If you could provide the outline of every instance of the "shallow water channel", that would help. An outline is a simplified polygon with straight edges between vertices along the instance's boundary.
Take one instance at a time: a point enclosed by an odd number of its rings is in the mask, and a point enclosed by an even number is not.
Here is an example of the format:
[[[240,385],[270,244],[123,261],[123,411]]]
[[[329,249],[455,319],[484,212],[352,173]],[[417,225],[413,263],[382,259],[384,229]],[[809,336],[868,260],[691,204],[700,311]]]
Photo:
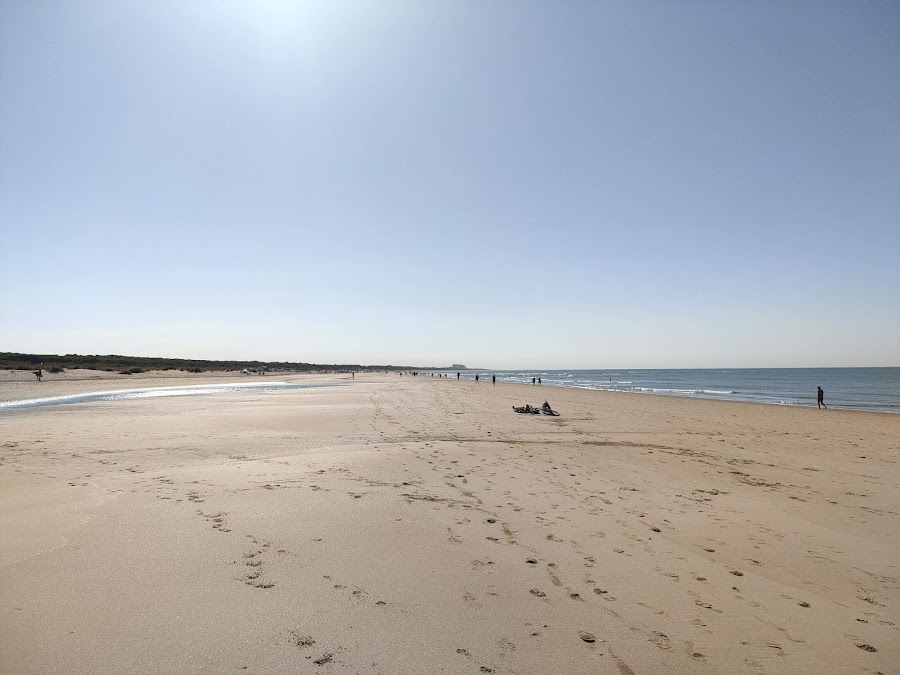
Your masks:
[[[291,390],[343,386],[347,386],[342,384],[301,384],[278,382],[268,382],[266,383],[239,383],[192,385],[171,387],[160,387],[84,393],[78,394],[0,402],[0,411],[80,403],[89,403],[101,401],[118,401],[136,399],[212,394]]]

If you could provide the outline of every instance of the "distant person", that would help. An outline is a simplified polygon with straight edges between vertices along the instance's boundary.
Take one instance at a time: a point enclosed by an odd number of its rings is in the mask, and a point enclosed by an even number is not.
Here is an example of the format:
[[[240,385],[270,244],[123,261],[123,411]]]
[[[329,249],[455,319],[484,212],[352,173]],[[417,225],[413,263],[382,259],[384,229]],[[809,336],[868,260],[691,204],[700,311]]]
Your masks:
[[[532,381],[533,387],[536,383],[536,378],[534,377],[533,376]]]
[[[479,380],[479,374],[476,374],[475,379],[476,382],[480,381]]]
[[[824,392],[821,387],[817,387],[817,406],[820,410],[822,408],[828,409],[824,402]]]
[[[540,377],[538,377],[537,380],[539,386],[542,386],[542,382]]]
[[[460,378],[460,374],[461,373],[457,372],[457,377],[459,381]]]
[[[492,375],[492,383],[495,387],[496,381],[496,376],[494,375]]]
[[[40,368],[32,373],[35,375],[37,381],[40,382],[42,379],[42,371]]]

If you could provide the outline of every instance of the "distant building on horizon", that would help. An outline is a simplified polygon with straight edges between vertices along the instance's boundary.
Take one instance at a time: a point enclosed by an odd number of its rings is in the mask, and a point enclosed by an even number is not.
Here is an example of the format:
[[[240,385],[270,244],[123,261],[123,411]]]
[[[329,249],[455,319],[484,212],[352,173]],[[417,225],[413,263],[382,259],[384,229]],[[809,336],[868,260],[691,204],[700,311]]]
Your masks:
[[[452,369],[459,370],[465,370],[468,368],[464,365],[460,364],[452,364],[450,368]]]

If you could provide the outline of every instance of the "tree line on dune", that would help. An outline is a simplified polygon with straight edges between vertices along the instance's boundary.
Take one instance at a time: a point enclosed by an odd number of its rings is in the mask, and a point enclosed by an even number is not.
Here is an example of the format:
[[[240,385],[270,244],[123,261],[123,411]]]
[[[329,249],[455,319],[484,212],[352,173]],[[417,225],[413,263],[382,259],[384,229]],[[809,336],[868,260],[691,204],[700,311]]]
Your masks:
[[[305,372],[325,370],[409,370],[412,366],[400,366],[378,365],[363,366],[358,364],[314,364],[298,362],[246,361],[181,359],[156,357],[140,357],[116,355],[82,355],[72,354],[60,355],[13,353],[0,352],[0,369],[21,370],[33,370],[41,368],[50,372],[60,372],[66,369],[84,369],[138,373],[147,370],[184,370],[190,372],[219,371],[266,368],[268,370],[287,370]]]

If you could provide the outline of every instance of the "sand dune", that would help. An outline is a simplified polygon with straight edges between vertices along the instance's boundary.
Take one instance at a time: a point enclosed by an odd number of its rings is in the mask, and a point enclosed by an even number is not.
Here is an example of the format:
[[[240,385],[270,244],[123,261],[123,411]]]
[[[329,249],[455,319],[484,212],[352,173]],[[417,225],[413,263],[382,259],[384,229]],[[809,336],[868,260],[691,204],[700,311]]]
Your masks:
[[[900,416],[446,380],[389,376],[276,376],[279,380],[340,382],[348,387],[99,403],[0,412],[0,671],[7,673],[519,673],[900,673],[900,468]],[[15,381],[0,377],[0,400],[108,389],[110,380]],[[209,376],[164,379],[151,375],[124,377],[123,387],[195,383]],[[515,415],[510,405],[539,404],[546,398],[563,414],[557,417]]]

